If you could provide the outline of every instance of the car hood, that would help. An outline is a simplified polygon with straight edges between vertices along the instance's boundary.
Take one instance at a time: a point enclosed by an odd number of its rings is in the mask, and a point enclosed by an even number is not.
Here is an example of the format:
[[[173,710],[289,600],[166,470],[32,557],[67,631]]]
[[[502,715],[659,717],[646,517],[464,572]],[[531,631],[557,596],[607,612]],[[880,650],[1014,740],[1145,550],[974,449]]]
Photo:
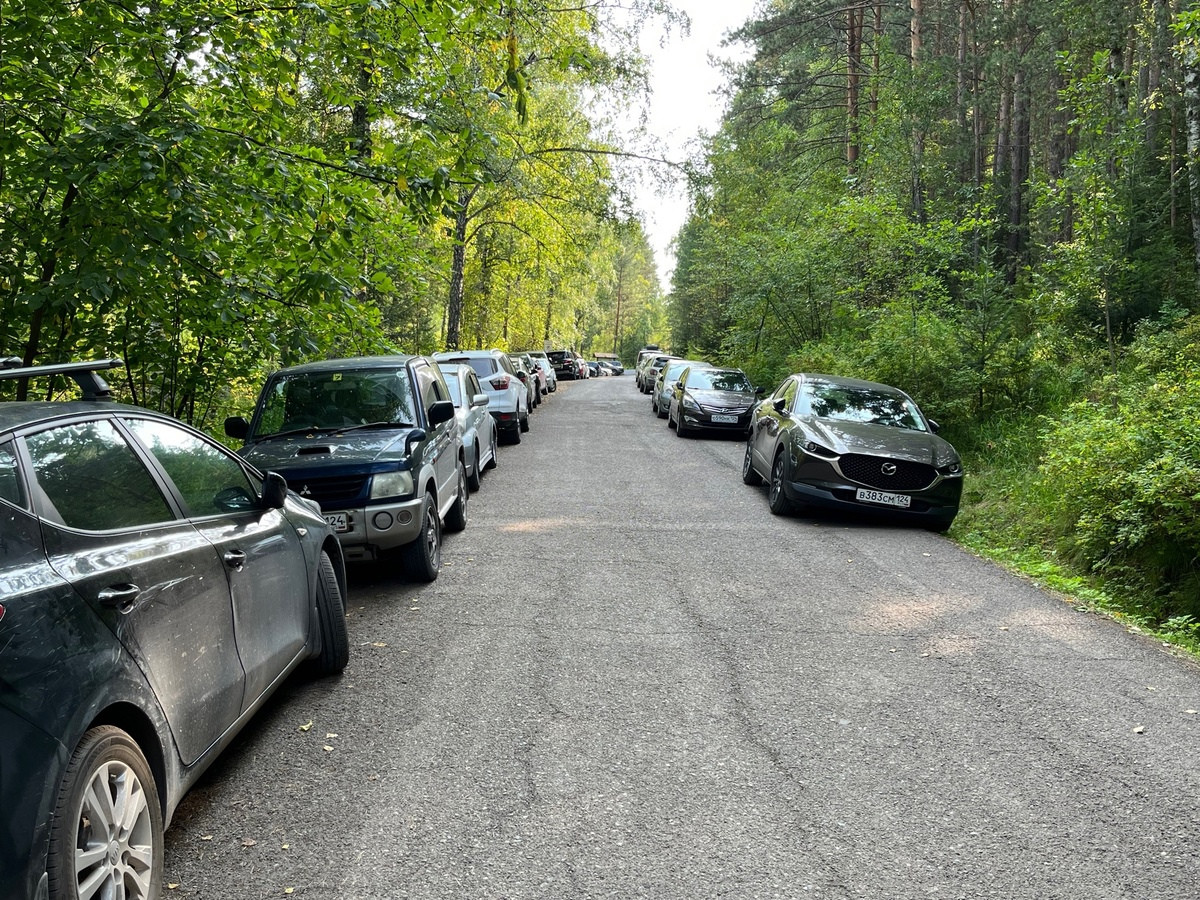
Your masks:
[[[843,422],[824,419],[808,419],[803,424],[809,438],[840,455],[851,453],[892,457],[940,467],[958,459],[957,453],[948,442],[932,433],[870,423]]]
[[[413,427],[337,432],[308,432],[272,439],[268,439],[249,444],[240,451],[242,456],[260,469],[274,469],[285,470],[298,467],[310,468],[328,466],[360,465],[383,461],[397,461],[406,458],[405,442]]]
[[[698,403],[704,407],[718,409],[747,409],[756,401],[756,395],[749,393],[735,391],[705,390],[688,389],[687,393]]]

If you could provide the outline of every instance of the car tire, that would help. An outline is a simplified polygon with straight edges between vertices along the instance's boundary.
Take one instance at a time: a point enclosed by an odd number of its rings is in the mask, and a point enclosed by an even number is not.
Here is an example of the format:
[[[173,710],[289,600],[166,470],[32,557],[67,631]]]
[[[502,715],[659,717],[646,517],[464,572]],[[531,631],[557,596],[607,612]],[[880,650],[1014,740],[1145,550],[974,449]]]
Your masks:
[[[458,463],[457,496],[446,516],[445,524],[448,531],[455,532],[461,532],[467,527],[468,519],[468,507],[470,492],[465,467],[461,461]]]
[[[482,470],[478,445],[478,438],[475,444],[475,456],[473,468],[467,477],[468,488],[472,491],[477,491],[481,486]]]
[[[349,660],[349,644],[342,591],[333,563],[327,552],[322,551],[319,560],[316,590],[316,603],[321,642],[321,652],[314,662],[314,671],[320,675],[333,675],[343,671]]]
[[[508,439],[511,444],[520,444],[522,440],[522,433],[523,429],[518,424],[511,428],[508,434]]]
[[[768,505],[771,512],[776,515],[785,515],[791,513],[794,508],[792,502],[787,498],[784,487],[785,465],[784,453],[780,451],[775,457],[772,467],[770,481],[768,489]]]
[[[527,412],[524,417],[519,420],[519,432],[529,432],[530,428],[529,418],[529,414]]]
[[[676,432],[677,436],[682,438],[688,436],[682,416],[681,414],[676,417]]]
[[[121,896],[134,900],[160,896],[164,862],[163,818],[158,789],[147,760],[136,742],[124,731],[112,725],[101,725],[87,731],[67,764],[51,818],[48,865],[50,897],[77,899],[84,884],[94,889],[94,896]]]
[[[491,455],[489,460],[485,467],[486,470],[494,469],[498,463],[498,444],[497,429],[493,426],[491,431],[490,446],[490,451]]]
[[[753,467],[752,460],[753,456],[751,443],[747,440],[745,453],[742,468],[742,480],[745,485],[757,486],[762,484],[763,480],[761,476]]]
[[[401,548],[401,554],[404,567],[416,580],[427,583],[435,581],[440,571],[441,557],[441,525],[438,515],[437,506],[432,495],[426,492],[421,508],[422,527],[419,537]]]

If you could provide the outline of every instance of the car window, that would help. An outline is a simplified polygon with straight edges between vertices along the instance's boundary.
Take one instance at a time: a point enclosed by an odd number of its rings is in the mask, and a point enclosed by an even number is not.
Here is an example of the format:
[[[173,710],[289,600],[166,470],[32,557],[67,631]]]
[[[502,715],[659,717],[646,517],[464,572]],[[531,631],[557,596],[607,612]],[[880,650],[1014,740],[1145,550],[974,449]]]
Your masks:
[[[197,436],[165,422],[140,419],[126,419],[126,424],[163,467],[183,498],[189,516],[198,517],[224,514],[258,508],[259,491],[242,465],[221,449]]]
[[[798,389],[798,382],[794,379],[789,379],[781,386],[780,393],[785,402],[785,409],[791,410],[795,406],[795,402]]]
[[[311,372],[286,375],[275,379],[267,390],[256,432],[259,437],[276,433],[308,428],[339,428],[376,422],[393,422],[410,425],[416,422],[407,372],[402,368]]]
[[[428,411],[436,401],[451,399],[443,381],[438,378],[434,370],[426,366],[419,366],[415,372],[424,407]]]
[[[31,435],[25,439],[33,464],[33,473],[45,517],[51,521],[81,530],[98,531],[137,527],[171,520],[174,515],[165,497],[131,446],[110,421],[97,420],[54,428]]]
[[[498,365],[510,374],[515,375],[516,371],[512,364],[511,360],[508,357],[501,355],[497,360]]]
[[[735,370],[716,370],[694,369],[688,372],[686,386],[690,388],[704,390],[740,391],[749,392],[752,388],[743,372]]]
[[[451,396],[452,401],[456,407],[460,407],[464,406],[459,378],[458,374],[446,374],[444,377]]]
[[[475,373],[473,371],[467,375],[467,389],[471,396],[468,400],[472,399],[478,395],[484,393],[483,389]]]
[[[22,508],[26,507],[24,492],[17,468],[16,459],[11,443],[0,445],[0,499]]]
[[[921,431],[926,431],[924,422],[914,404],[906,398],[870,388],[864,388],[833,384],[823,384],[818,382],[810,386],[805,399],[812,415],[833,420],[875,424]]]

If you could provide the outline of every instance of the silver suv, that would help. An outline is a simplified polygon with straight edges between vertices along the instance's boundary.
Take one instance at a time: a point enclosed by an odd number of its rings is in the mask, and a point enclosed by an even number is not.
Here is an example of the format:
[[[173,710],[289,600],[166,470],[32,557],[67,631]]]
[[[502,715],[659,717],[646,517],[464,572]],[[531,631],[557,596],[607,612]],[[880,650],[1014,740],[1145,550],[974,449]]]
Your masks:
[[[520,380],[507,354],[497,349],[480,350],[446,351],[435,353],[432,357],[440,363],[459,363],[469,365],[475,370],[482,387],[489,397],[489,409],[501,433],[509,443],[520,443],[522,433],[529,431],[529,414],[528,393],[525,383]]]

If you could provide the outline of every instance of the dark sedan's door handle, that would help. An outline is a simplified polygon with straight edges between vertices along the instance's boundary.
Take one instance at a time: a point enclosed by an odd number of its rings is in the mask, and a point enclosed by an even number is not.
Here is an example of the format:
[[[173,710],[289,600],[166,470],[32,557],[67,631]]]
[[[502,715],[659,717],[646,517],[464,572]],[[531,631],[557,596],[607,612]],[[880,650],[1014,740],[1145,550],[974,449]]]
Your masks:
[[[223,558],[226,566],[239,572],[242,569],[246,561],[246,556],[245,552],[238,550],[230,550],[225,552]]]
[[[101,590],[97,596],[97,600],[101,605],[124,612],[129,611],[134,606],[134,602],[140,593],[140,588],[133,584],[122,584],[111,586]]]

